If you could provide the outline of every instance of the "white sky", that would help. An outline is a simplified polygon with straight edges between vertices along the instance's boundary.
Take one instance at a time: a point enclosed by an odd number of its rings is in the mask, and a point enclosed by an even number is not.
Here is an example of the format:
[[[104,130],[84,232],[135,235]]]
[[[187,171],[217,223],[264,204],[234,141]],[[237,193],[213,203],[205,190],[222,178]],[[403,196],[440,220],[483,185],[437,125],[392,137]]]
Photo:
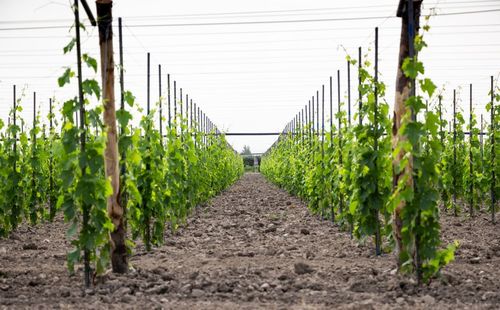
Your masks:
[[[151,52],[151,97],[153,102],[158,100],[157,64],[162,64],[164,91],[166,97],[166,72],[175,80],[221,129],[232,132],[278,132],[301,109],[323,84],[328,84],[329,75],[336,77],[336,70],[341,69],[341,92],[346,93],[346,68],[344,47],[352,55],[357,57],[357,47],[362,46],[365,53],[373,45],[374,27],[379,25],[380,43],[380,78],[388,85],[386,99],[392,107],[400,31],[400,19],[394,17],[398,0],[363,1],[359,0],[262,0],[244,1],[227,0],[141,1],[123,0],[114,2],[114,17],[123,17],[124,30],[125,87],[133,92],[141,105],[146,106],[146,52]],[[62,56],[62,49],[74,33],[67,33],[73,19],[68,0],[0,0],[0,117],[5,120],[12,103],[12,85],[17,84],[19,89],[25,87],[24,116],[27,122],[31,122],[32,108],[32,92],[36,91],[39,104],[45,116],[48,110],[48,98],[54,95],[62,101],[76,94],[74,86],[62,91],[57,88],[57,78],[63,71],[62,67],[75,64],[75,54]],[[440,16],[433,17],[430,24],[432,28],[426,39],[429,46],[421,55],[426,67],[426,75],[434,80],[437,85],[445,85],[444,104],[450,113],[453,88],[462,87],[460,104],[467,116],[469,97],[468,84],[473,83],[473,101],[477,114],[485,113],[484,106],[488,102],[489,75],[499,76],[500,69],[500,0],[424,0],[425,14],[432,7],[438,7],[437,13],[495,10],[476,14]],[[310,22],[182,26],[166,26],[144,27],[139,25],[152,25],[260,21],[335,19],[352,17],[381,17],[376,19]],[[253,152],[264,152],[277,137],[262,137],[228,137],[230,142],[238,151],[247,143]],[[83,35],[83,51],[97,58],[98,44],[97,31],[86,22],[90,35]],[[66,29],[7,30],[6,28],[49,26],[67,26]],[[352,94],[354,103],[357,96],[357,72],[352,68]],[[118,64],[118,31],[115,27],[115,60]],[[90,71],[84,70],[85,77],[94,77]],[[89,4],[95,13],[95,3],[90,0]],[[373,59],[371,51],[368,56]]]

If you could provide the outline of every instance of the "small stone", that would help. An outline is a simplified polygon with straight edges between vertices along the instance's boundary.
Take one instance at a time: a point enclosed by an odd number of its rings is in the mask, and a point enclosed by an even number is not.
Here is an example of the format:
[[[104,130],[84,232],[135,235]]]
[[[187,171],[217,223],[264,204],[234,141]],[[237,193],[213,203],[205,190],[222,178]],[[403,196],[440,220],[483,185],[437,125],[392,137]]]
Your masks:
[[[310,260],[314,258],[315,256],[315,254],[314,253],[310,251],[306,251],[305,256],[306,259]]]
[[[169,273],[162,273],[161,277],[163,281],[170,281],[174,280],[174,275]]]
[[[294,264],[294,269],[295,273],[300,275],[304,274],[311,273],[315,270],[308,265],[302,262],[299,262]]]
[[[69,297],[70,295],[70,291],[68,290],[64,290],[62,291],[61,292],[61,297]]]
[[[225,283],[221,283],[217,285],[217,291],[224,293],[227,293],[232,291],[232,289]]]
[[[272,225],[274,226],[271,226],[264,230],[265,233],[276,232],[276,228],[277,230],[276,226]]]
[[[192,296],[196,298],[202,297],[204,295],[204,291],[199,289],[193,289],[191,293],[191,297]]]
[[[261,289],[266,290],[268,290],[270,286],[268,283],[265,283],[261,285]]]
[[[121,297],[121,301],[125,302],[126,303],[134,303],[137,299],[138,298],[132,295],[125,295]]]
[[[43,280],[46,279],[46,275],[43,273],[42,272],[39,276],[39,278]]]
[[[396,298],[396,303],[401,304],[405,301],[403,297],[400,297]]]
[[[373,303],[373,299],[369,298],[371,299],[366,299],[360,302],[361,305],[368,305]]]
[[[434,304],[435,302],[435,298],[429,295],[424,295],[426,296],[421,297],[421,299],[424,303],[429,304]]]
[[[22,247],[23,250],[37,250],[38,248],[38,246],[34,243],[26,243],[28,244],[24,244]]]
[[[166,284],[162,284],[164,285],[158,285],[152,288],[145,291],[146,294],[162,294],[166,293],[169,289],[169,286]]]
[[[182,292],[186,294],[189,294],[191,292],[192,286],[190,283],[185,284],[183,287],[182,285],[181,292]]]
[[[189,279],[194,280],[198,277],[199,273],[200,272],[196,271],[194,272],[189,275]]]
[[[5,247],[1,247],[0,250],[0,254],[4,255],[7,254],[7,251]]]
[[[486,292],[482,295],[481,300],[484,301],[494,298],[496,295],[496,293],[491,291],[487,291],[489,292]]]
[[[114,292],[115,295],[119,295],[121,296],[129,294],[131,294],[131,289],[128,287],[122,287],[118,289]]]
[[[472,264],[479,264],[480,262],[480,257],[473,257],[475,258],[471,258],[469,262]]]
[[[308,229],[304,228],[303,227],[300,231],[301,234],[305,235],[309,235],[310,233],[310,231]]]

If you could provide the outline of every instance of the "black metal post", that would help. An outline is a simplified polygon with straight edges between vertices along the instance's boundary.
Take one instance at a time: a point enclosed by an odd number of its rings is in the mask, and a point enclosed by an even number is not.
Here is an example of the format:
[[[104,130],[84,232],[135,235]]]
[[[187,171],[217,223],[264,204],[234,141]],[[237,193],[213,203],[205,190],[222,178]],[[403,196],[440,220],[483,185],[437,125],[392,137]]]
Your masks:
[[[17,131],[14,131],[13,144],[13,150],[14,160],[13,167],[13,171],[17,171]],[[14,128],[16,126],[17,106],[16,89],[16,85],[13,85],[13,124]]]
[[[308,123],[309,141],[309,146],[313,145],[312,144],[312,131],[311,116],[312,112],[311,107],[311,100],[309,100],[308,105]]]
[[[36,126],[36,92],[33,92],[33,118],[32,129],[34,130]],[[35,133],[33,138],[34,138],[33,142],[36,146],[36,137]]]
[[[179,91],[179,99],[180,103],[179,101],[180,117],[180,122],[182,122],[183,112],[183,95],[182,88],[180,88]]]
[[[320,115],[319,106],[319,89],[316,93],[316,128],[319,136],[320,131],[319,122],[319,113]]]
[[[170,74],[167,74],[167,93],[168,99],[167,97],[168,111],[168,122],[169,130],[171,127],[171,94],[170,89],[171,91],[170,82]]]
[[[175,79],[174,81],[174,94],[173,98],[174,108],[174,116],[173,114],[174,120],[174,125],[177,131],[177,87]]]
[[[124,74],[123,65],[124,67],[123,60],[123,45],[122,24],[122,19],[120,16],[118,19],[119,40],[119,58],[120,66],[119,70],[120,78],[120,107],[123,111],[124,109]],[[123,133],[123,128],[121,128],[121,132]]]
[[[189,123],[189,127],[190,131],[192,131],[193,125],[193,103],[191,98],[190,100],[189,117],[190,121]]]
[[[362,60],[362,49],[360,46],[358,49],[358,112],[359,124],[361,127],[363,118],[362,113],[362,101],[361,82],[362,84],[361,78]]]
[[[348,103],[347,101],[348,115],[348,125],[350,128],[351,124],[351,85],[350,66],[351,64],[349,60],[347,62],[347,95]]]
[[[150,54],[148,51],[147,56],[147,114],[149,117],[150,111]]]
[[[495,224],[496,202],[495,192],[496,182],[496,171],[498,163],[496,162],[495,145],[496,141],[495,134],[496,129],[495,122],[495,116],[494,93],[494,83],[493,76],[490,77],[491,88],[490,92],[491,100],[491,108],[490,112],[491,116],[490,131],[490,138],[492,162],[491,175],[492,180],[490,184],[491,206],[491,211],[492,223]]]
[[[315,134],[315,130],[318,129],[314,127],[315,123],[314,119],[316,118],[316,114],[314,110],[314,99],[315,99],[313,95],[312,98],[311,104],[312,108],[312,118],[311,122],[312,120],[313,135]]]
[[[378,26],[375,29],[375,58],[374,91],[374,131],[373,135],[374,139],[374,152],[378,153],[378,137],[379,133],[378,124],[378,44],[379,46],[378,37]],[[375,251],[377,256],[381,254],[381,237],[380,232],[379,211],[375,209],[374,216],[376,222],[375,237],[376,250]],[[378,182],[375,182],[375,192],[379,193],[378,192]],[[377,161],[375,159],[374,164],[376,170]]]
[[[438,98],[439,101],[438,106],[439,110],[439,114],[440,132],[440,139],[441,145],[444,145],[444,134],[443,127],[442,110],[442,97],[440,94]]]
[[[470,190],[469,213],[471,218],[474,216],[473,211],[473,207],[474,201],[473,197],[474,192],[473,169],[473,154],[472,150],[473,144],[473,120],[472,97],[472,84],[470,84],[470,106],[469,129],[469,176],[470,180],[469,189]]]
[[[338,142],[339,148],[338,152],[339,156],[339,165],[341,166],[343,165],[342,150],[342,127],[341,123],[342,117],[340,112],[341,112],[340,81],[340,70],[337,70],[337,74],[338,106],[338,127],[339,125],[338,132]],[[341,215],[343,212],[343,203],[344,205],[343,198],[343,193],[339,191],[339,210]]]
[[[124,93],[125,93],[124,86],[124,72],[123,49],[123,44],[122,23],[122,19],[120,16],[118,19],[119,45],[119,58],[120,92],[120,109],[125,112]],[[126,152],[125,150],[119,155],[121,156],[120,169],[120,173],[121,183],[125,185],[126,171]],[[120,193],[120,205],[125,206],[127,205],[127,198],[128,200],[127,190],[121,184]],[[125,133],[125,128],[120,127],[120,136]],[[125,228],[127,224],[125,220]],[[126,211],[126,207],[124,210]],[[131,132],[132,135],[132,129]]]
[[[185,112],[186,118],[186,125],[189,126],[189,99],[189,95],[187,94],[184,96],[186,97],[185,104],[185,108],[186,114]]]
[[[82,85],[81,43],[80,30],[79,5],[79,0],[74,0],[75,27],[76,35],[77,70],[78,88],[78,101],[80,113],[80,149],[81,153],[85,153],[86,132],[85,131],[85,114],[84,99]],[[89,249],[84,249],[84,270],[85,286],[90,287],[91,272],[90,265],[90,253]],[[83,229],[86,230],[88,225],[90,209],[91,206],[84,204],[82,206]],[[81,168],[83,176],[86,172],[86,168],[84,164]]]
[[[197,106],[195,102],[191,111],[192,116],[194,119],[194,125],[192,129],[194,133],[194,140],[195,148],[197,148],[198,142],[197,144],[198,126],[197,110]]]
[[[456,168],[457,155],[456,142],[457,137],[456,126],[456,90],[453,90],[453,170],[457,169]],[[458,217],[458,212],[456,202],[456,190],[457,192],[456,185],[456,181],[457,182],[455,173],[452,174],[453,182],[453,203],[454,215]]]
[[[481,163],[482,171],[484,174],[484,125],[483,114],[480,114],[480,149]]]
[[[51,220],[54,218],[55,214],[55,200],[52,194],[53,192],[53,187],[54,183],[53,176],[53,126],[52,101],[52,98],[49,98],[49,127],[50,135],[49,158],[49,215]]]
[[[324,113],[325,105],[325,87],[323,83],[322,88],[322,116],[321,137],[321,154],[322,158],[321,163],[321,177],[322,181],[321,186],[321,194],[323,198],[325,195],[325,152],[324,148],[325,128],[324,123],[325,117]],[[321,209],[321,213],[323,216],[323,212],[327,210],[325,210]]]
[[[162,91],[161,70],[161,64],[159,64],[158,67],[158,73],[159,91],[159,123],[160,141],[163,141],[163,134],[162,115]]]
[[[330,147],[333,146],[333,78],[331,75],[329,79],[329,84],[330,88],[329,90],[330,108]]]
[[[414,5],[413,0],[407,0],[408,27],[409,43],[409,56],[412,60],[415,56],[414,44],[415,36],[415,24]],[[422,277],[422,272],[420,254],[420,237],[417,231],[415,234],[415,255],[416,257],[415,262],[417,281],[420,285]],[[411,87],[410,92],[410,96],[414,97],[416,94],[416,90],[415,79],[410,79]],[[421,213],[419,209],[416,216],[415,223],[417,227],[420,225],[420,221]],[[414,110],[415,109],[411,109],[412,122],[416,122],[417,116]],[[415,192],[419,188],[414,188]]]
[[[181,134],[183,133],[183,128],[182,124],[183,120],[182,121],[183,113],[183,99],[182,88],[180,88],[179,93],[180,91],[179,98],[180,102],[179,103],[180,114],[179,123]]]

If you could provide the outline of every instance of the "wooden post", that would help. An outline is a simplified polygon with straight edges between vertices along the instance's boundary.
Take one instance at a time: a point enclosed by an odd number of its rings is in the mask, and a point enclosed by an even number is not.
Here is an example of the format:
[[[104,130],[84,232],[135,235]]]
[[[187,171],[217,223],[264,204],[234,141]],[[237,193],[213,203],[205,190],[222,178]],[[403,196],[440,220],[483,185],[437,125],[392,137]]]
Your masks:
[[[400,0],[397,16],[402,18],[402,23],[400,41],[400,46],[397,73],[395,98],[392,133],[392,145],[393,149],[397,148],[400,142],[407,140],[407,137],[400,134],[399,130],[402,124],[402,118],[408,111],[405,102],[412,94],[413,83],[403,72],[402,67],[404,60],[413,54],[412,45],[413,35],[418,27],[418,23],[420,12],[421,1],[409,0]],[[402,251],[403,247],[402,233],[401,232],[403,225],[401,214],[405,206],[404,201],[396,206],[393,215],[393,232],[396,245],[396,252],[398,267],[402,263],[399,256]],[[408,175],[407,187],[413,187],[412,170],[413,172],[413,160],[412,157],[404,170],[393,174],[393,188],[395,189],[400,180]],[[393,166],[396,168],[405,156],[405,152],[401,151],[393,157]],[[415,26],[414,30],[411,26]]]
[[[107,129],[107,135],[105,153],[105,174],[107,178],[111,178],[111,184],[113,191],[107,202],[108,213],[114,225],[114,230],[110,235],[112,268],[114,272],[123,273],[128,270],[128,257],[125,243],[126,235],[124,213],[124,207],[119,204],[120,181],[119,176],[119,162],[117,136],[116,118],[114,90],[114,68],[112,24],[112,0],[96,0],[101,62],[101,73],[103,89],[104,115],[104,123]]]

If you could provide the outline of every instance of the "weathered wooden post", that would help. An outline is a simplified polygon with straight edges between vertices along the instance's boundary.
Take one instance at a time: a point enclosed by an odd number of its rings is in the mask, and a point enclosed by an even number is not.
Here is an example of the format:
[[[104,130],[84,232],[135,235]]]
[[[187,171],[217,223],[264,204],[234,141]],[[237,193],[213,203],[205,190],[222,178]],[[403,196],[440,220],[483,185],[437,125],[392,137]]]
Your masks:
[[[114,85],[114,65],[112,33],[112,0],[96,0],[101,62],[101,72],[103,92],[104,114],[104,122],[107,131],[107,135],[105,153],[105,173],[106,177],[111,179],[111,184],[113,191],[107,202],[108,213],[114,225],[114,230],[110,233],[111,249],[111,256],[112,268],[114,272],[123,273],[128,270],[128,257],[125,243],[126,235],[124,213],[124,207],[119,204],[120,181],[119,176],[119,163],[116,120]]]

